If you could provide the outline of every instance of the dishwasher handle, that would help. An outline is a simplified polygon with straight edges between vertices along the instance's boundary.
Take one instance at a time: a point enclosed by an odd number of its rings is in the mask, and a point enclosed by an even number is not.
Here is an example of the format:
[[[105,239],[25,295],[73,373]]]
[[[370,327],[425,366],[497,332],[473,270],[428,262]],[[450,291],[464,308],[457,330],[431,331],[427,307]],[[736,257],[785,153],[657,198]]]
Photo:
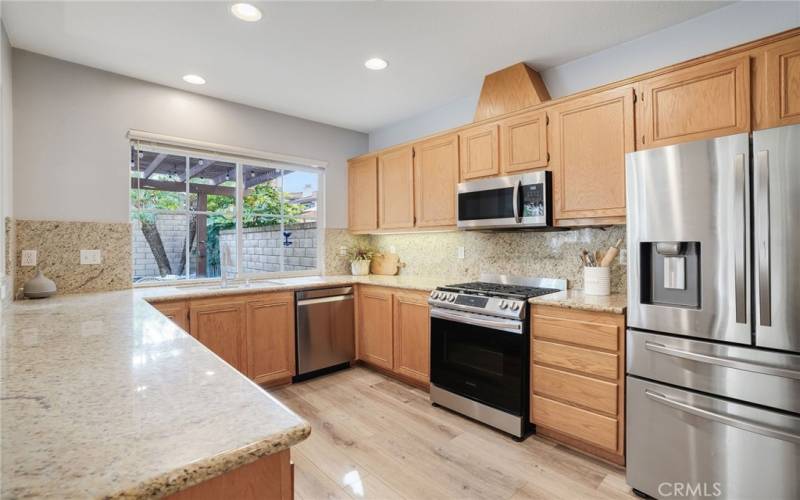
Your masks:
[[[335,296],[310,299],[298,300],[297,305],[298,307],[303,306],[322,303],[336,302],[340,302],[349,300],[353,300],[354,296],[352,295],[341,295]]]
[[[353,286],[339,286],[341,287],[311,289],[296,291],[296,300],[312,299],[345,295],[353,295]]]

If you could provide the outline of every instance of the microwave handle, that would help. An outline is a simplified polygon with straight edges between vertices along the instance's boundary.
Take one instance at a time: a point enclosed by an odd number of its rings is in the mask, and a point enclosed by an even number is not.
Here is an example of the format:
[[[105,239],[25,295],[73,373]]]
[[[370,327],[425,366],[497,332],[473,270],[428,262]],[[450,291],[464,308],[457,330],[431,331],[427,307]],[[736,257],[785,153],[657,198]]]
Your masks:
[[[519,197],[522,184],[522,181],[518,181],[514,186],[512,201],[513,207],[513,212],[514,218],[517,223],[521,222]]]

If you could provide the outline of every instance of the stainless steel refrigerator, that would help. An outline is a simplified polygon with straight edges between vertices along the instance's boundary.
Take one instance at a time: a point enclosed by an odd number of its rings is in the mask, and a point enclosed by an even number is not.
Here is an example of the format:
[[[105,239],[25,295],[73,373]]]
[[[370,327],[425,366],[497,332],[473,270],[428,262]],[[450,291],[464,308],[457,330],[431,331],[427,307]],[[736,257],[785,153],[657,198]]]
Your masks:
[[[800,125],[779,128],[631,153],[626,157],[628,278],[627,384],[627,482],[635,491],[657,498],[800,499]]]

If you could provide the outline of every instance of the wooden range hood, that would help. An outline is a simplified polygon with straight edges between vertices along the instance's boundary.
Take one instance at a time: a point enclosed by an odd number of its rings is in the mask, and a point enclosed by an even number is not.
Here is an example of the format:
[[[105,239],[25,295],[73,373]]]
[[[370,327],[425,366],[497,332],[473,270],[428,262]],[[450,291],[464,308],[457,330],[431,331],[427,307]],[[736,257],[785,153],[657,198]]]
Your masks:
[[[474,121],[479,121],[512,112],[550,100],[550,95],[539,73],[524,63],[520,62],[485,77],[476,111],[474,117]]]

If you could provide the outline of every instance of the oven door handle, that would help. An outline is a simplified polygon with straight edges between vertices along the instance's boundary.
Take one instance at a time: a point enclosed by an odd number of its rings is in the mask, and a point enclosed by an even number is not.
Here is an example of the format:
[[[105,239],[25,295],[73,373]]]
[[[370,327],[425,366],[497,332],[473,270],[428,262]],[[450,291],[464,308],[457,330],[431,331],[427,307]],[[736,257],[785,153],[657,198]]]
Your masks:
[[[523,334],[523,322],[519,321],[507,321],[491,319],[468,313],[451,313],[445,310],[438,308],[431,308],[430,313],[430,317],[492,329],[505,331],[516,334]]]

